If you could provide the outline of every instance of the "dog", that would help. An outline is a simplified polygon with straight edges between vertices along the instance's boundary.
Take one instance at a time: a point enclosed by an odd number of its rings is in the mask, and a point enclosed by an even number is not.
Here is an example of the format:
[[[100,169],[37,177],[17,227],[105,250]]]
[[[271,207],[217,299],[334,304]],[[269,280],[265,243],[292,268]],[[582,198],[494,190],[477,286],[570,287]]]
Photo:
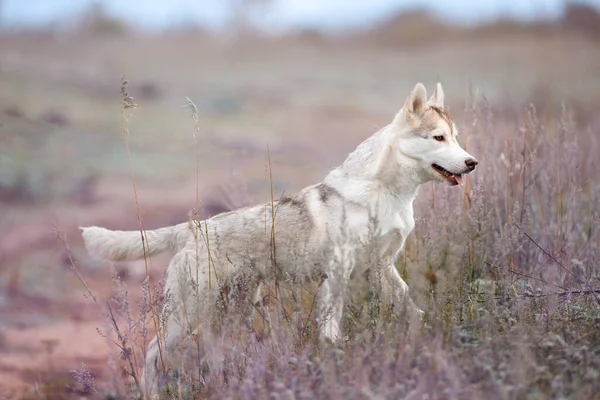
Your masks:
[[[419,316],[422,312],[408,296],[408,287],[395,268],[395,262],[414,226],[413,203],[422,185],[430,181],[446,182],[451,185],[461,185],[464,175],[473,171],[479,162],[459,145],[456,125],[444,108],[444,92],[439,82],[428,100],[425,87],[419,82],[407,97],[402,107],[390,123],[360,144],[341,165],[331,171],[322,182],[308,187],[293,196],[286,196],[270,203],[223,213],[202,221],[192,220],[173,226],[147,231],[142,235],[140,231],[112,231],[99,227],[80,227],[87,252],[104,259],[118,261],[138,259],[169,251],[175,254],[167,270],[165,289],[169,299],[164,345],[160,349],[157,337],[150,343],[146,358],[143,381],[146,388],[155,393],[160,373],[160,351],[168,355],[185,337],[199,331],[204,334],[220,312],[224,288],[235,294],[226,311],[243,320],[251,319],[261,282],[279,279],[293,285],[320,280],[316,311],[320,337],[335,341],[343,336],[340,327],[346,290],[350,279],[370,271],[379,278],[373,280],[382,300],[391,305],[394,312]]]

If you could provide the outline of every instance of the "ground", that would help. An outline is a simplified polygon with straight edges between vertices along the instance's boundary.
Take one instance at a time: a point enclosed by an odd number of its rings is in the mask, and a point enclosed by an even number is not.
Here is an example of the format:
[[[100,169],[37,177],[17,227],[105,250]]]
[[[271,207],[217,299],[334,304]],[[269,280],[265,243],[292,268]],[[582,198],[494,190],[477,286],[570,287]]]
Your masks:
[[[579,121],[585,126],[594,126],[594,110],[600,102],[600,49],[597,40],[571,33],[541,35],[524,31],[517,36],[500,34],[482,38],[473,35],[412,45],[386,40],[384,44],[369,35],[329,39],[310,34],[279,38],[241,37],[211,37],[199,32],[179,32],[161,36],[125,35],[23,33],[0,38],[0,231],[0,399],[36,395],[45,390],[65,391],[71,369],[79,369],[84,362],[100,383],[111,381],[107,368],[109,344],[96,330],[106,327],[103,317],[70,267],[67,250],[55,231],[63,234],[80,271],[103,304],[115,291],[109,269],[85,255],[77,226],[96,225],[119,229],[135,229],[139,226],[124,139],[118,87],[124,74],[130,82],[127,89],[139,107],[127,111],[128,142],[145,227],[149,229],[184,221],[199,196],[207,210],[223,209],[269,199],[269,163],[276,194],[290,193],[319,180],[364,139],[391,120],[414,85],[422,81],[431,92],[436,81],[443,82],[447,103],[463,134],[460,140],[482,149],[487,138],[471,136],[467,100],[472,92],[482,93],[495,111],[495,128],[500,127],[506,140],[519,128],[524,109],[531,103],[537,104],[542,119],[559,109],[562,101],[573,106]],[[136,299],[144,276],[144,263],[123,263],[116,267]],[[168,258],[158,258],[152,262],[151,278],[159,279]],[[426,194],[416,205],[417,218],[428,217],[429,198]],[[198,143],[186,96],[198,106]],[[487,149],[486,154],[492,154],[500,159],[500,150]],[[491,162],[474,153],[481,163]]]

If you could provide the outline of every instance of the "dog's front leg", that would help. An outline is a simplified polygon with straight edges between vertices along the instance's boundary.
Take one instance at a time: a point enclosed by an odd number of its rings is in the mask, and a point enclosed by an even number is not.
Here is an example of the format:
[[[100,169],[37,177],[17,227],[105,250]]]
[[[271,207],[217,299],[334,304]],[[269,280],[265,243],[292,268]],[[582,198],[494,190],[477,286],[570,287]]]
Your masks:
[[[409,288],[405,281],[402,279],[393,263],[390,263],[384,266],[381,272],[381,290],[382,300],[386,303],[391,304],[395,315],[401,317],[417,318],[420,319],[424,312],[416,306],[409,294]]]
[[[340,324],[342,317],[345,297],[349,279],[354,265],[348,251],[343,252],[341,248],[335,248],[335,259],[329,263],[325,278],[321,285],[318,298],[317,315],[317,321],[321,337],[325,337],[334,342],[342,338],[342,333],[340,328]]]

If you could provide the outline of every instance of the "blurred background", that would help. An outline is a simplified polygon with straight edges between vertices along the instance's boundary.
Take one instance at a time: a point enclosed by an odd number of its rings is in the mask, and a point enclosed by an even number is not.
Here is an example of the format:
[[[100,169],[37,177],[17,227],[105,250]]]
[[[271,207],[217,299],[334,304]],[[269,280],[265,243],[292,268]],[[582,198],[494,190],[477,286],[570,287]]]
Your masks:
[[[600,122],[597,112],[600,101],[600,1],[520,0],[451,1],[381,0],[354,3],[338,0],[198,0],[142,1],[0,0],[0,293],[0,396],[13,397],[50,382],[64,389],[69,370],[88,365],[101,379],[108,355],[106,341],[95,332],[105,324],[92,301],[84,297],[85,289],[69,268],[71,255],[95,292],[106,302],[113,290],[110,272],[85,256],[77,230],[78,225],[98,225],[116,229],[136,229],[138,222],[124,138],[119,89],[124,74],[137,107],[126,111],[130,156],[146,229],[185,221],[199,194],[205,216],[243,205],[269,200],[269,164],[277,197],[321,180],[329,169],[339,164],[356,145],[389,122],[415,84],[422,81],[431,93],[435,81],[443,82],[447,104],[466,140],[485,142],[486,138],[469,138],[470,110],[476,100],[493,110],[496,122],[486,135],[501,130],[507,141],[518,133],[525,107],[535,103],[540,120],[560,114],[561,103],[568,104],[582,129],[597,129]],[[117,265],[117,273],[130,284],[131,295],[138,296],[144,273],[143,262]],[[159,278],[168,259],[155,260],[152,275]],[[187,96],[198,108],[198,133],[187,102]],[[65,235],[71,254],[56,236],[55,229]]]

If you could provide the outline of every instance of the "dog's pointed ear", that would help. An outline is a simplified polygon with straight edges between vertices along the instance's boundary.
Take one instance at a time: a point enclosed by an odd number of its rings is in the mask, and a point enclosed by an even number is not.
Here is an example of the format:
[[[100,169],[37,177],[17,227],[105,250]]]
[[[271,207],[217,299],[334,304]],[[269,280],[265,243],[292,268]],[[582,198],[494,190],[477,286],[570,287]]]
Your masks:
[[[428,104],[435,106],[441,109],[445,108],[444,107],[444,94],[443,89],[441,83],[438,82],[435,87],[434,91],[432,95],[428,101]]]
[[[404,103],[403,107],[400,111],[396,116],[394,120],[395,123],[413,121],[417,118],[422,115],[426,108],[427,98],[426,90],[423,84],[417,82],[417,84],[408,96]]]
[[[406,100],[404,104],[404,109],[407,114],[413,114],[419,117],[425,110],[427,98],[426,90],[423,84],[417,83],[415,87],[409,95]]]

